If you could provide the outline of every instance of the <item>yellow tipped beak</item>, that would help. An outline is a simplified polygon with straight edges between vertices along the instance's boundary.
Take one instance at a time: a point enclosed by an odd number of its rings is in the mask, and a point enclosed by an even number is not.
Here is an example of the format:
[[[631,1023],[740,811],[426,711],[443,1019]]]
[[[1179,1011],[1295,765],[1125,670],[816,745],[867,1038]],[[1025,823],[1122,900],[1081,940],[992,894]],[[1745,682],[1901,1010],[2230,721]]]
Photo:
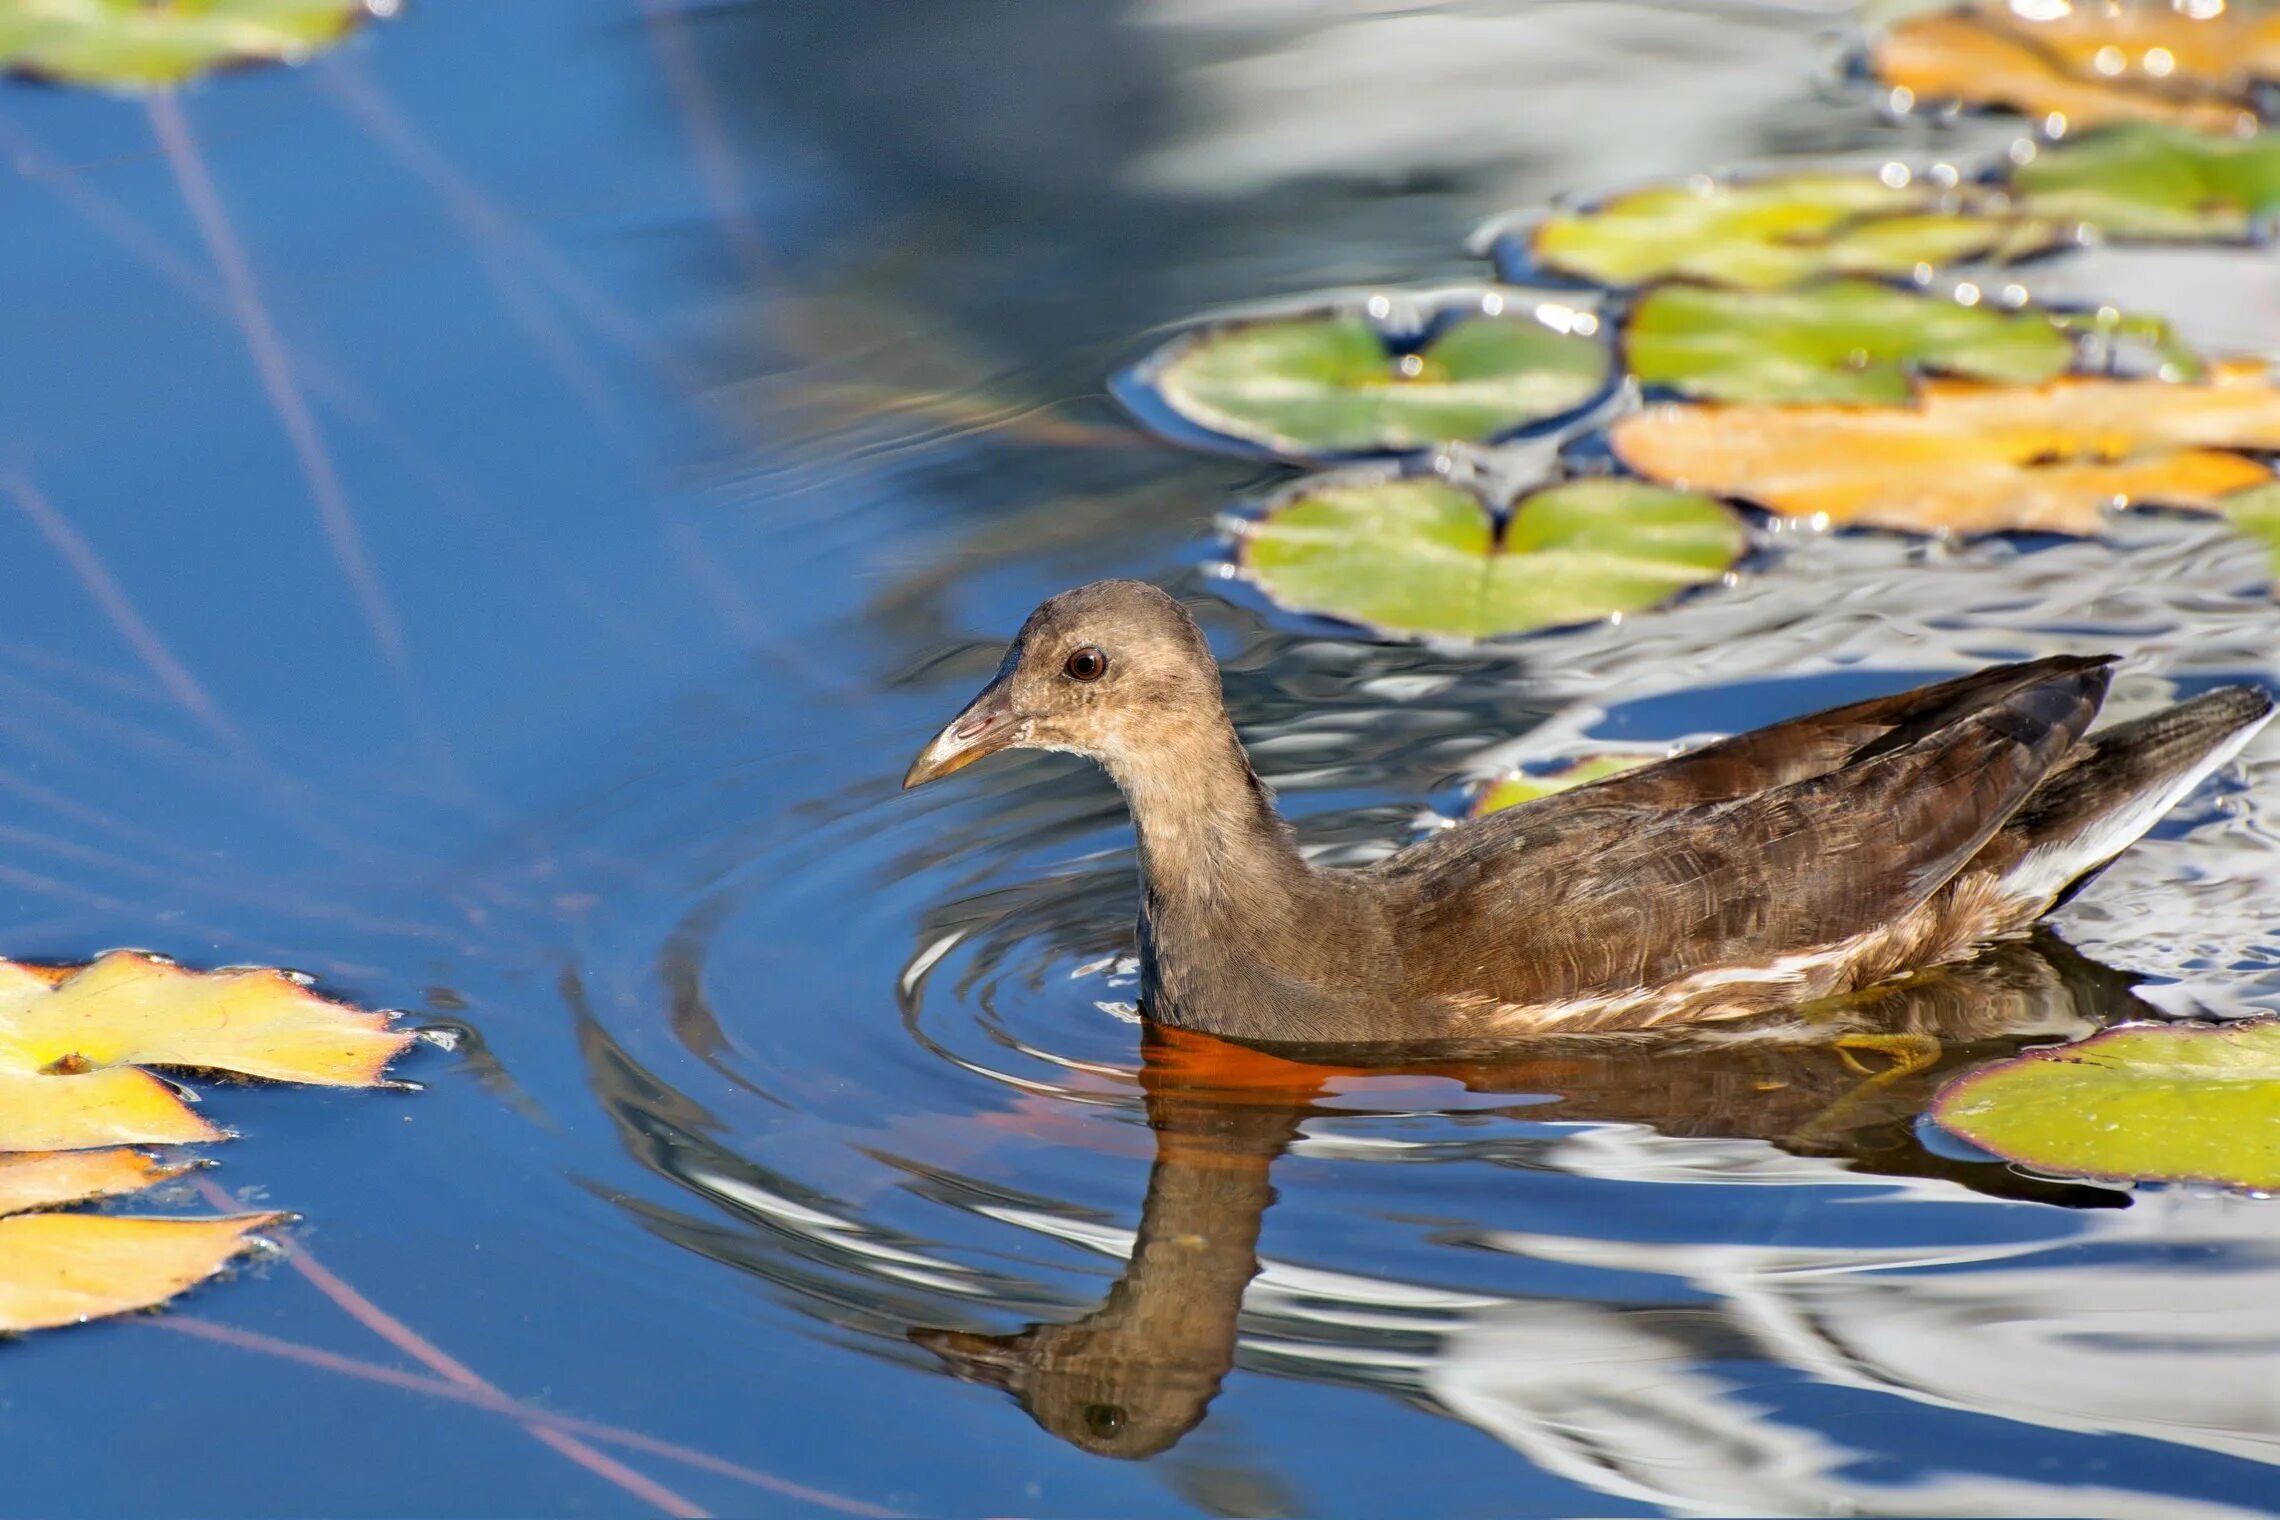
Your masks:
[[[1020,727],[1012,713],[1004,682],[1000,679],[986,688],[914,758],[901,784],[907,789],[950,774],[1016,742]]]

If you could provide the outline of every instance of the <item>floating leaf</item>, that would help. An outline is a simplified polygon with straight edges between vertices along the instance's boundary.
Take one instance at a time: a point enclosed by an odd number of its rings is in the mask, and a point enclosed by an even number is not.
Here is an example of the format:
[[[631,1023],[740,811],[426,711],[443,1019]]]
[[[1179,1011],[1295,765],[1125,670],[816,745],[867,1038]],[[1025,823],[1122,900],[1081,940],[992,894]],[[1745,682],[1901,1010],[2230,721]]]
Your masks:
[[[2280,583],[2280,484],[2267,484],[2229,497],[2223,505],[2226,516],[2234,526],[2265,544],[2272,555],[2272,570],[2275,581]]]
[[[1579,787],[1635,768],[1658,757],[1642,753],[1605,753],[1580,756],[1556,768],[1498,779],[1476,796],[1469,815],[1479,817]]]
[[[139,1150],[123,1148],[50,1153],[0,1154],[0,1216],[53,1207],[112,1194],[138,1191],[182,1175],[188,1168],[185,1164],[161,1162]]]
[[[2264,1017],[2227,1025],[2132,1025],[2115,1028],[2074,1044],[2036,1049],[1969,1074],[1946,1087],[1934,1102],[1933,1115],[1943,1127],[2004,1158],[2044,1172],[2112,1180],[2200,1181],[2247,1188],[2280,1189],[2280,1019]]]
[[[283,1221],[286,1215],[267,1213],[200,1219],[164,1219],[76,1213],[28,1213],[110,1194],[135,1191],[181,1174],[184,1167],[160,1163],[130,1149],[0,1156],[0,1216],[0,1259],[0,1334],[45,1328],[152,1307],[210,1276],[256,1242],[255,1232]]]
[[[2236,5],[2200,21],[2165,6],[2067,6],[2045,20],[2028,21],[2007,5],[1993,3],[1914,16],[1899,21],[1872,44],[1869,67],[1882,82],[1908,92],[1915,103],[2006,107],[2064,130],[2122,121],[2161,121],[2206,132],[2244,130],[2254,125],[2250,87],[2280,64],[2280,26],[2270,14]]]
[[[373,1086],[412,1036],[388,1029],[388,1015],[362,1012],[318,996],[281,972],[257,970],[196,973],[134,952],[114,952],[79,970],[60,970],[0,962],[0,1151],[55,1150],[125,1143],[176,1143],[218,1138],[220,1132],[188,1110],[174,1088],[135,1067],[141,1064],[337,1086]]]
[[[1576,411],[1601,394],[1612,378],[1612,358],[1602,341],[1524,313],[1466,314],[1444,323],[1424,342],[1407,347],[1362,314],[1326,312],[1219,326],[1191,336],[1142,366],[1164,404],[1193,425],[1294,458],[1415,451],[1445,442],[1489,440]]]
[[[2280,212],[2280,138],[2261,136],[2244,139],[2209,135],[2161,125],[2137,124],[2107,128],[2078,141],[2046,148],[2012,174],[2011,184],[2017,203],[2038,216],[2087,223],[2108,236],[2127,239],[2244,239],[2254,224]]]
[[[1639,189],[1580,210],[1553,213],[1537,223],[1523,253],[1501,238],[1497,244],[1506,279],[1524,279],[1528,266],[1621,289],[1673,278],[1742,289],[1774,290],[1832,274],[1896,278],[1967,260],[2014,258],[2055,245],[2061,234],[2051,225],[2021,221],[1987,205],[1983,190],[1947,190],[1914,178],[1894,187],[1875,174],[1807,173],[1742,180],[1704,180]]]
[[[2271,481],[2268,468],[2231,450],[2280,450],[2280,393],[2261,372],[2232,366],[2205,385],[2073,376],[2032,387],[1991,387],[1964,382],[1924,381],[1915,406],[1883,407],[1671,404],[1625,417],[1610,431],[1612,449],[1627,466],[1654,481],[1749,499],[1783,515],[1912,532],[2097,534],[2114,505],[2153,505],[2217,512],[2228,495]]]
[[[1628,366],[1640,380],[1704,398],[1734,401],[1833,401],[1897,403],[1911,399],[1911,370],[1929,370],[2004,382],[2035,382],[2062,374],[2075,358],[2075,344],[2063,328],[2040,310],[2012,310],[1899,290],[1869,281],[1846,280],[1783,293],[1724,291],[1684,285],[1659,287],[1638,299],[1624,328]]]
[[[373,0],[0,0],[0,68],[60,82],[125,90],[152,90],[178,85],[219,67],[258,62],[296,61],[338,41],[384,7]]]
[[[1241,557],[1246,572],[1274,599],[1287,606],[1405,634],[1485,637],[1587,622],[1656,605],[1685,590],[1721,579],[1748,547],[1744,526],[1725,506],[1707,498],[1620,480],[1585,480],[1554,486],[1523,497],[1503,522],[1476,496],[1438,480],[1417,478],[1302,485],[1244,535]]]

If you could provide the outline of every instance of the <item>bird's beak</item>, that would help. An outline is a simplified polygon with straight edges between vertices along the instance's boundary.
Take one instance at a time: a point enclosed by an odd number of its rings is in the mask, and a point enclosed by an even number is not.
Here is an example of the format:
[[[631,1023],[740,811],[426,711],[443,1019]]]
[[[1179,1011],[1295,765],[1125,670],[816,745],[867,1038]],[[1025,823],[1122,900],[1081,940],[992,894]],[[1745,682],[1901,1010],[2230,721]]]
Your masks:
[[[945,776],[1017,742],[1022,726],[1013,714],[1010,691],[1013,657],[1009,657],[996,678],[915,757],[902,782],[905,789]]]
[[[947,1370],[962,1381],[984,1384],[1011,1392],[1016,1390],[1025,1366],[1022,1350],[1027,1334],[996,1336],[959,1331],[918,1328],[907,1331],[907,1340],[936,1354]]]

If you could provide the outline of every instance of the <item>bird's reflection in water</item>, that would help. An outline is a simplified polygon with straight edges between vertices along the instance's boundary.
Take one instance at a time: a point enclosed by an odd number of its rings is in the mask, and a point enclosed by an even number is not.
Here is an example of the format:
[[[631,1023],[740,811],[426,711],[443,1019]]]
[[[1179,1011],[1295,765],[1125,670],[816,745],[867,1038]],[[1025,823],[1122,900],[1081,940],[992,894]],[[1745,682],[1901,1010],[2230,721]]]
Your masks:
[[[1673,1034],[1536,1040],[1496,1051],[1418,1050],[1385,1053],[1358,1067],[1352,1051],[1258,1051],[1197,1035],[1150,1028],[1140,1077],[1156,1149],[1135,1246],[1125,1272],[1098,1310],[1070,1323],[1039,1323],[1005,1336],[935,1328],[910,1332],[960,1377],[1004,1388],[1051,1434],[1096,1454],[1137,1460],[1169,1449],[1200,1421],[1234,1362],[1244,1290],[1256,1272],[1262,1215],[1275,1196],[1268,1173],[1340,1078],[1391,1070],[1455,1080],[1476,1091],[1532,1095],[1529,1118],[1638,1123],[1673,1136],[1759,1139],[1800,1154],[1843,1157],[1873,1173],[1949,1176],[2011,1196],[2086,1205],[2120,1201],[2114,1193],[2027,1178],[2002,1168],[1944,1157],[1918,1143],[1915,1122],[1939,1086],[1961,1070],[2029,1044],[2077,1037],[2109,1022],[2156,1013],[2130,992],[2131,979],[2046,935],[1997,946],[1971,962],[1929,971],[1776,1020]]]

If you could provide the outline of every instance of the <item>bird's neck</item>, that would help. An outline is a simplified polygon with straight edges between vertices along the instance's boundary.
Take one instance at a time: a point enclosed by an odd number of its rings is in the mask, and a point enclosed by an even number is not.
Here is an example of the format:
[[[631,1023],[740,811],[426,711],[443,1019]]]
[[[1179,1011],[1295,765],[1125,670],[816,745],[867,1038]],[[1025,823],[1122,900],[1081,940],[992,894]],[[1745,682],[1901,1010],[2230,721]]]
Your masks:
[[[1278,904],[1312,876],[1223,711],[1170,720],[1151,736],[1145,754],[1109,762],[1109,770],[1125,794],[1134,819],[1142,869],[1151,903],[1193,914],[1252,913]]]
[[[1143,885],[1142,937],[1151,1012],[1170,1021],[1217,1029],[1223,1020],[1201,1012],[1204,1004],[1257,1001],[1243,995],[1253,981],[1287,982],[1303,958],[1294,949],[1307,935],[1327,890],[1322,875],[1303,860],[1223,712],[1175,719],[1150,737],[1145,756],[1108,764],[1134,815]]]

